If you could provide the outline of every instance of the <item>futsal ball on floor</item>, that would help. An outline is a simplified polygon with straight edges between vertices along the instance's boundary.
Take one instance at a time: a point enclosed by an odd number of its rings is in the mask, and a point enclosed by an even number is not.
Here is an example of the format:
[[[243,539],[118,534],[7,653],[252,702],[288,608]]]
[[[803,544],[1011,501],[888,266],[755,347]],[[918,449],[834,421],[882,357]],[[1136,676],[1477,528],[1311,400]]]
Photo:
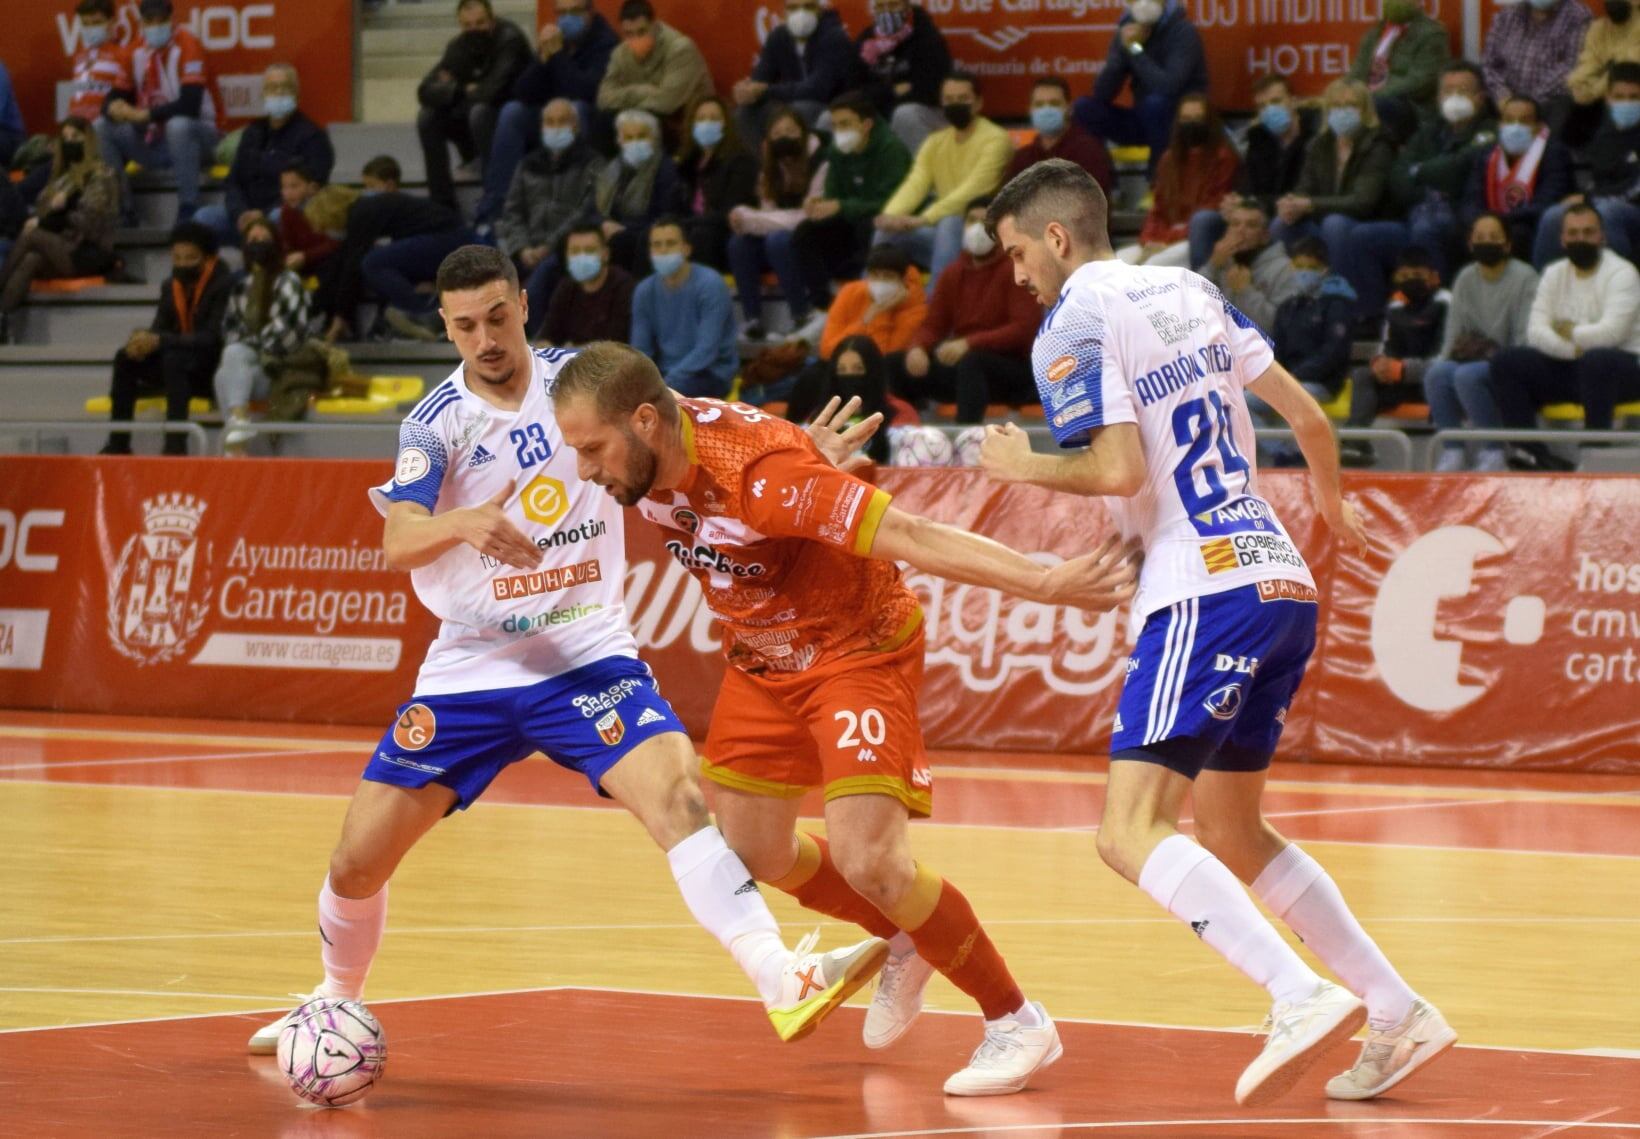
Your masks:
[[[950,441],[944,433],[934,426],[907,425],[889,428],[890,464],[897,467],[945,467],[952,465],[953,449]]]
[[[296,1009],[282,1030],[278,1039],[277,1062],[296,1096],[324,1107],[342,1107],[360,1101],[381,1078],[387,1056],[385,1037],[380,1023],[362,1003],[354,1000],[317,998]]]

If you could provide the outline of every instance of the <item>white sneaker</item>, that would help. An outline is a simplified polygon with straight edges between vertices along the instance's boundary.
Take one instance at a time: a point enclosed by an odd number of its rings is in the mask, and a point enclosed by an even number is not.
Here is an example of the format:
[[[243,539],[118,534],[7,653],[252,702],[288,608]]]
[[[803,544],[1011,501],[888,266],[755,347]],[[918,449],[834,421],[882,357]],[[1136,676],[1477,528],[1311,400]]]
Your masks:
[[[1044,1023],[1041,1027],[1028,1027],[1012,1016],[985,1024],[985,1038],[971,1058],[967,1067],[951,1076],[944,1085],[944,1094],[958,1096],[983,1096],[1012,1094],[1024,1089],[1033,1074],[1057,1061],[1062,1056],[1063,1050],[1055,1025],[1038,1002],[1030,1003]]]
[[[807,321],[792,332],[788,338],[788,342],[801,340],[809,344],[811,348],[818,348],[826,324],[828,313],[817,309],[811,315]]]
[[[225,448],[242,448],[256,437],[257,430],[249,419],[242,415],[231,415],[226,424],[222,441]]]
[[[1435,473],[1452,473],[1464,471],[1466,462],[1466,456],[1463,446],[1444,446],[1435,467]]]
[[[1393,1027],[1382,1030],[1370,1029],[1360,1057],[1351,1069],[1333,1078],[1326,1086],[1327,1097],[1337,1100],[1362,1100],[1374,1098],[1393,1087],[1439,1056],[1456,1042],[1458,1036],[1439,1011],[1419,997],[1404,1018]]]
[[[922,1010],[924,990],[934,971],[933,967],[918,955],[914,949],[902,955],[891,955],[878,978],[876,993],[867,1011],[862,1033],[863,1044],[872,1049],[883,1049],[897,1041],[910,1027]]]
[[[1476,473],[1504,473],[1509,471],[1506,452],[1500,448],[1486,448],[1481,451],[1476,461],[1474,468]]]
[[[298,998],[297,1002],[291,1011],[273,1022],[257,1030],[249,1039],[247,1049],[251,1055],[271,1055],[276,1053],[279,1035],[294,1013],[311,1001],[325,995],[322,985],[308,994],[291,993],[291,996]]]
[[[1240,1106],[1263,1106],[1285,1095],[1326,1051],[1350,1038],[1366,1022],[1366,1008],[1359,999],[1338,985],[1324,981],[1305,1000],[1291,1005],[1277,1004],[1271,1013],[1267,1041],[1259,1056],[1246,1068],[1237,1083],[1235,1098]]]
[[[819,936],[818,928],[799,942],[794,951],[794,959],[783,971],[781,1000],[766,1011],[782,1042],[792,1042],[806,1037],[845,1000],[877,976],[889,956],[888,941],[876,937],[823,954],[813,952]]]

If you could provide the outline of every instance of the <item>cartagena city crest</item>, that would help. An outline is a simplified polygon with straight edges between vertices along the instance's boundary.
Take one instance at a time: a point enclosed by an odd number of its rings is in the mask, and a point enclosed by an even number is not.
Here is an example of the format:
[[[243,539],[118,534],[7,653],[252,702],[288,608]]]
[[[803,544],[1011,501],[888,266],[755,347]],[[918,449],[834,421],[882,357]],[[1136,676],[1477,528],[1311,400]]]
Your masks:
[[[210,545],[201,550],[197,532],[207,504],[189,495],[170,494],[143,501],[144,530],[128,539],[109,578],[107,603],[109,640],[119,653],[144,665],[161,663],[180,655],[199,632],[210,606]]]

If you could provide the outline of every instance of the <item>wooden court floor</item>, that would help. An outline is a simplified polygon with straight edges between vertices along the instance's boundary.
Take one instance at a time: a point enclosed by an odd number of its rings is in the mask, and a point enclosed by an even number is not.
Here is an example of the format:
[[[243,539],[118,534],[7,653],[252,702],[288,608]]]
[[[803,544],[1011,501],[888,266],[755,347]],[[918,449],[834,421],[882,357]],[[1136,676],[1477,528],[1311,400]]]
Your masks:
[[[1026,1094],[981,1102],[946,1099],[939,1087],[979,1040],[979,1019],[965,999],[936,977],[925,1019],[891,1051],[873,1054],[859,1043],[860,1012],[848,1009],[806,1043],[778,1045],[740,975],[682,907],[661,855],[628,817],[594,798],[583,781],[535,760],[509,770],[480,805],[439,825],[394,878],[387,934],[366,995],[389,1034],[388,1078],[359,1109],[325,1113],[297,1105],[266,1060],[243,1054],[244,1037],[318,979],[313,903],[347,798],[376,733],[358,729],[0,713],[0,1136],[246,1135],[723,1136],[1053,1135],[1589,1137],[1640,1132],[1640,778],[1278,766],[1268,806],[1274,822],[1324,861],[1401,972],[1459,1028],[1464,1046],[1382,1102],[1352,1105],[1327,1102],[1319,1085],[1354,1056],[1343,1048],[1282,1103],[1252,1114],[1233,1105],[1234,1077],[1257,1050],[1264,996],[1098,860],[1093,848],[1104,766],[1091,758],[954,754],[936,756],[936,817],[914,828],[915,852],[966,890],[1027,991],[1059,1019],[1067,1055]],[[828,944],[857,936],[770,894],[790,941],[819,923]]]

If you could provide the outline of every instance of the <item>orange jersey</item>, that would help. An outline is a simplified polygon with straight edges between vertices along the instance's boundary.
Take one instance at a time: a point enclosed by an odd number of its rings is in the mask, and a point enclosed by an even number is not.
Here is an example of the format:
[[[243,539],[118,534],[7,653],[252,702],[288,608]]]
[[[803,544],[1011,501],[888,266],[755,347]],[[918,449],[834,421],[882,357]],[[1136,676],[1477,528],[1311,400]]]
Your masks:
[[[675,490],[654,492],[637,504],[641,514],[674,533],[666,547],[702,585],[709,609],[725,628],[725,649],[730,664],[750,673],[798,673],[854,653],[887,651],[905,644],[921,625],[921,609],[895,564],[866,557],[889,502],[889,494],[833,467],[819,453],[800,427],[747,406],[710,399],[680,399],[683,437],[691,466],[683,484]]]

